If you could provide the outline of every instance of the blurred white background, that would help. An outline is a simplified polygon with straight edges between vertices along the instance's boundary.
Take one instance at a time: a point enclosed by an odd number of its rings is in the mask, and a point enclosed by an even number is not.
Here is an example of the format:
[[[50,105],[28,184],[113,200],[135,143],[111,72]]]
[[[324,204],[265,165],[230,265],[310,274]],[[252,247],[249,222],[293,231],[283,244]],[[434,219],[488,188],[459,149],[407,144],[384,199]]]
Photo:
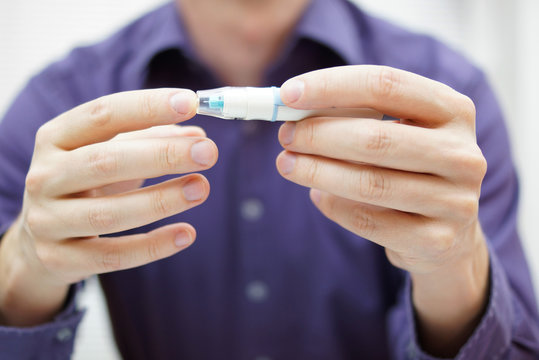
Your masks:
[[[539,0],[354,0],[373,13],[392,20],[408,28],[434,35],[461,51],[486,70],[499,96],[506,113],[516,161],[520,172],[522,188],[520,228],[534,276],[537,290],[539,287],[539,241],[539,234],[536,217],[539,212],[539,160],[539,120],[534,107],[539,101],[539,25],[535,18],[539,13]],[[0,2],[0,115],[29,77],[50,62],[63,56],[73,46],[88,44],[101,39],[146,11],[159,5],[163,0],[141,0],[119,1],[100,0],[88,1],[60,0],[20,0]],[[89,310],[79,332],[74,359],[78,360],[95,359],[107,360],[120,359],[113,344],[104,303],[96,279],[89,281],[82,300]]]

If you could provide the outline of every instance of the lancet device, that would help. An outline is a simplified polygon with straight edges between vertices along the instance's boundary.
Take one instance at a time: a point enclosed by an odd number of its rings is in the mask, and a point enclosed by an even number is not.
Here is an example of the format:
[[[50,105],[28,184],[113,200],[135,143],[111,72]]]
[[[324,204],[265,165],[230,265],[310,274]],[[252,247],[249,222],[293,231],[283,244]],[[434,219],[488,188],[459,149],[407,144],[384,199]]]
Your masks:
[[[298,121],[308,117],[322,116],[367,118],[376,119],[382,119],[383,115],[375,110],[362,108],[335,108],[307,110],[290,108],[283,103],[280,96],[280,88],[276,87],[223,87],[215,89],[197,91],[198,100],[199,102],[197,112],[198,114],[205,115],[232,120],[262,120],[275,122],[276,121]]]
[[[282,102],[280,95],[280,88],[274,87],[224,87],[216,89],[197,91],[199,102],[197,113],[199,114],[234,120],[255,120],[278,121],[297,121],[313,115],[313,110],[301,110],[288,107]]]

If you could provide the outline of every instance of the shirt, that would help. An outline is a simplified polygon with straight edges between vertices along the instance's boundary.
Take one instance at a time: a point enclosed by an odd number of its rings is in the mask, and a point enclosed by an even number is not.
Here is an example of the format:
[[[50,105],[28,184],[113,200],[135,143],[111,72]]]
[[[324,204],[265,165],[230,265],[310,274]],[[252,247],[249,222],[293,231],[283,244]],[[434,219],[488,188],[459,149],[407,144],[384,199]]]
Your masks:
[[[125,233],[145,232],[171,222],[189,222],[197,229],[197,241],[187,250],[169,258],[141,267],[100,276],[119,349],[125,359],[432,359],[417,342],[409,276],[388,263],[384,249],[345,230],[322,215],[309,200],[308,190],[283,179],[274,166],[276,155],[282,150],[277,139],[278,123],[229,121],[198,116],[186,123],[202,126],[220,149],[219,163],[204,173],[211,183],[211,193],[205,204],[173,217]],[[442,82],[472,98],[477,108],[477,139],[489,166],[481,191],[479,218],[488,240],[490,256],[490,285],[488,305],[479,324],[459,353],[457,359],[539,358],[539,321],[530,277],[516,227],[518,186],[502,114],[484,74],[458,54],[429,37],[411,33],[366,14],[345,0],[312,0],[278,58],[265,72],[264,85],[280,85],[285,79],[310,70],[346,64],[380,64],[407,70]],[[175,6],[169,3],[143,17],[96,45],[76,49],[32,78],[9,109],[0,125],[0,234],[8,228],[21,208],[25,175],[30,165],[35,132],[43,123],[81,103],[118,91],[157,87],[212,88],[224,85],[198,59]],[[31,328],[0,327],[0,358],[5,359],[67,359],[73,348],[73,336],[83,314],[71,295],[65,309],[52,322]],[[148,186],[172,177],[167,176],[145,181]]]

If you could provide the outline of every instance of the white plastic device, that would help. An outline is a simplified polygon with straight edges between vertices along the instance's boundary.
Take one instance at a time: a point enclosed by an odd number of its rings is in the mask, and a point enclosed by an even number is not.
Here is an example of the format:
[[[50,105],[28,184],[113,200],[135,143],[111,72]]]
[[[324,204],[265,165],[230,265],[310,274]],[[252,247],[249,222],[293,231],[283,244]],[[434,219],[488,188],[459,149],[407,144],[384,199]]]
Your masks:
[[[321,116],[346,117],[356,117],[382,119],[382,114],[370,109],[352,108],[338,108],[307,110],[290,108],[283,103],[280,96],[280,88],[276,87],[224,87],[215,89],[197,91],[197,94],[199,102],[197,112],[198,114],[205,115],[232,120],[254,120],[277,121],[298,121],[308,117]]]

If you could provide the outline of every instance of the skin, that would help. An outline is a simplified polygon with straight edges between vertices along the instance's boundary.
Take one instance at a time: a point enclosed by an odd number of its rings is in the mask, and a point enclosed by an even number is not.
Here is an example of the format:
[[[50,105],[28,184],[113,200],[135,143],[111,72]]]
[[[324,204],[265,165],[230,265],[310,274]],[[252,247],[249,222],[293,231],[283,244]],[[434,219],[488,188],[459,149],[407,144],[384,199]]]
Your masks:
[[[181,14],[198,56],[225,84],[237,86],[255,86],[261,83],[264,71],[268,66],[278,55],[288,35],[308,4],[310,0],[274,0],[270,1],[258,0],[178,0],[179,5],[183,10]]]
[[[412,296],[421,344],[430,354],[454,356],[474,330],[484,309],[488,291],[488,255],[485,238],[478,220],[478,207],[481,183],[486,171],[486,161],[476,143],[475,132],[475,107],[470,99],[442,84],[405,71],[379,66],[349,66],[321,70],[305,74],[285,82],[281,89],[281,97],[287,105],[298,108],[353,107],[374,109],[396,118],[407,119],[396,122],[386,122],[372,119],[328,118],[315,118],[283,124],[279,133],[279,140],[285,149],[276,160],[278,170],[286,179],[312,189],[310,195],[313,202],[325,216],[352,232],[384,247],[391,264],[410,272],[412,281]]]
[[[139,266],[174,254],[188,247],[196,237],[195,228],[185,223],[174,224],[159,228],[147,234],[124,236],[112,240],[98,235],[131,229],[184,211],[200,204],[208,197],[209,182],[201,174],[192,174],[141,189],[142,179],[200,171],[213,166],[218,156],[216,146],[200,128],[170,125],[191,118],[195,113],[196,96],[191,90],[161,89],[120,93],[104,97],[82,105],[48,122],[39,129],[32,161],[26,180],[26,186],[21,214],[3,238],[0,249],[0,310],[2,324],[16,326],[30,326],[48,321],[58,312],[64,302],[69,285],[92,275]]]
[[[475,140],[475,109],[470,99],[437,82],[400,70],[374,66],[350,66],[317,71],[299,76],[283,84],[281,93],[284,103],[297,108],[331,107],[370,108],[403,120],[389,123],[367,118],[314,118],[282,125],[278,137],[285,150],[277,157],[277,168],[284,178],[312,189],[310,198],[323,214],[345,228],[384,247],[390,262],[411,274],[413,303],[421,347],[435,355],[454,356],[477,325],[488,297],[488,256],[486,244],[477,216],[479,193],[487,165]],[[172,126],[195,115],[195,95],[189,90],[163,89],[127,92],[107,96],[82,105],[44,124],[37,133],[34,154],[27,178],[22,212],[0,243],[0,325],[29,326],[49,321],[62,308],[69,285],[92,275],[139,266],[178,253],[195,241],[195,228],[185,223],[168,225],[148,233],[109,239],[98,236],[144,225],[200,205],[208,196],[209,184],[202,175],[194,173],[147,188],[139,188],[144,179],[161,175],[197,172],[213,166],[219,153],[201,128]],[[286,37],[309,1],[177,0],[197,54],[224,83],[232,85],[259,85],[265,68],[279,53]]]

